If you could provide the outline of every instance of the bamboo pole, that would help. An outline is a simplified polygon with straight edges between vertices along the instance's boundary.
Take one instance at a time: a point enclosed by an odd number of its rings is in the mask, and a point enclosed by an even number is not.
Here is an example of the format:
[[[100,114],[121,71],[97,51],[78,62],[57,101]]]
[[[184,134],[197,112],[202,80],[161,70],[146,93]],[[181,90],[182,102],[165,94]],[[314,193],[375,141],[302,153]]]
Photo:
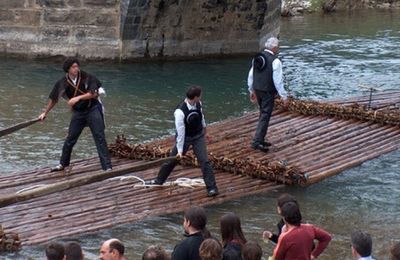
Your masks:
[[[107,172],[102,172],[98,173],[88,176],[84,176],[76,178],[72,180],[63,181],[58,183],[52,184],[29,191],[23,192],[19,194],[16,194],[5,196],[0,197],[0,208],[15,203],[22,201],[28,200],[33,198],[42,196],[56,192],[68,189],[72,187],[81,186],[87,184],[104,180],[110,178],[126,174],[133,171],[137,171],[155,166],[175,158],[176,157],[168,157],[166,158],[162,158],[155,161],[145,163],[140,165],[118,169]]]

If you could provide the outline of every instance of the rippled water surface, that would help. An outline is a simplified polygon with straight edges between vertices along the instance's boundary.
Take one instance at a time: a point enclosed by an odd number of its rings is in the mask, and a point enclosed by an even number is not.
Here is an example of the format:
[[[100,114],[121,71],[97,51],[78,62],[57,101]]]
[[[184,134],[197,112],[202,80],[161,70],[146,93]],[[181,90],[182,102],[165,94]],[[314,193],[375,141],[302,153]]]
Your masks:
[[[366,93],[359,85],[374,86],[383,90],[399,89],[400,79],[400,11],[364,11],[326,16],[315,14],[282,21],[281,34],[282,45],[281,54],[284,65],[286,84],[291,93],[297,97],[315,99],[337,98]],[[400,211],[399,152],[394,152],[346,171],[342,174],[306,188],[289,187],[279,192],[243,198],[208,208],[210,230],[217,234],[219,217],[225,212],[233,211],[240,215],[246,237],[261,243],[266,256],[272,252],[273,245],[264,243],[259,237],[263,229],[275,230],[275,225],[279,218],[275,212],[275,201],[281,192],[289,192],[298,198],[306,222],[314,223],[334,234],[334,239],[320,259],[350,259],[349,234],[355,227],[370,231],[374,241],[374,253],[380,259],[388,259],[388,250],[393,241],[399,241]],[[103,81],[108,93],[104,100],[106,105],[107,136],[110,143],[119,133],[125,133],[132,142],[142,142],[173,133],[172,111],[189,84],[197,84],[203,87],[207,121],[213,122],[238,115],[253,108],[248,101],[245,83],[250,59],[248,58],[178,62],[127,64],[87,64],[82,67],[95,74]],[[48,94],[53,84],[62,74],[60,63],[21,61],[5,59],[0,64],[0,128],[38,116],[47,101]],[[0,139],[0,172],[14,172],[57,163],[69,120],[69,114],[66,103],[61,101],[45,122]],[[137,259],[150,244],[161,243],[170,251],[182,237],[181,214],[176,214],[148,219],[139,223],[123,225],[93,234],[70,238],[81,242],[87,259],[96,259],[101,242],[111,237],[118,237],[126,243],[128,259]],[[96,156],[96,152],[90,133],[86,130],[75,147],[74,158],[80,158]],[[17,254],[0,255],[1,259],[44,259],[43,247],[27,247]]]

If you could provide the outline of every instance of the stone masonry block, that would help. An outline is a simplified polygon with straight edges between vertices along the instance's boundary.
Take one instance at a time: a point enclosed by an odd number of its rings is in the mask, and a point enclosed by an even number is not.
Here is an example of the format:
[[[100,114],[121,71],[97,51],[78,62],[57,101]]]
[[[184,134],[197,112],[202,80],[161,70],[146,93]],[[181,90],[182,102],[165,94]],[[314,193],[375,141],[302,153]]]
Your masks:
[[[81,0],[67,0],[67,5],[71,7],[78,8],[82,6]]]
[[[25,6],[25,0],[0,0],[0,8],[24,8]]]
[[[37,5],[44,7],[48,7],[52,8],[57,7],[55,8],[65,7],[65,0],[35,0],[37,1]]]
[[[0,9],[0,24],[12,24],[14,21],[14,13],[11,11],[4,9]]]
[[[44,20],[46,24],[51,25],[83,25],[106,26],[116,26],[118,22],[117,13],[113,12],[105,12],[107,13],[98,12],[98,10],[92,9],[78,9],[66,10],[46,9],[44,15]]]
[[[40,19],[41,15],[40,11],[36,10],[17,10],[15,11],[14,12],[14,19],[15,25],[20,25],[39,26],[40,24]]]
[[[95,6],[96,7],[116,7],[117,5],[118,0],[83,0],[83,3],[85,7]]]

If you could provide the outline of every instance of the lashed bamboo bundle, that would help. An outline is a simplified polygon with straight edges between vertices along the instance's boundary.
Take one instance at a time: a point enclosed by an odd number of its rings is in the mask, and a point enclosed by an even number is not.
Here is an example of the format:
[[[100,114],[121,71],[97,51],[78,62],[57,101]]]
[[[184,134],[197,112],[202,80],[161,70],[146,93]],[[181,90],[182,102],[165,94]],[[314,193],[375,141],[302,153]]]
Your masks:
[[[17,251],[21,246],[21,242],[18,234],[14,233],[6,233],[3,229],[1,225],[0,226],[0,253],[5,252],[10,252]]]
[[[370,121],[375,123],[399,126],[400,124],[400,110],[398,104],[395,102],[382,108],[378,109],[368,109],[368,105],[361,105],[356,102],[354,102],[348,105],[343,105],[328,103],[313,101],[308,101],[289,98],[289,104],[287,108],[289,111],[293,111],[305,115],[314,115],[334,117],[347,120],[354,119],[364,121]],[[277,108],[285,109],[282,100],[278,99],[277,98],[276,103]],[[400,100],[396,101],[400,103]]]
[[[282,184],[296,184],[303,183],[305,179],[303,174],[296,168],[287,166],[282,162],[276,160],[272,161],[262,160],[264,161],[258,161],[247,159],[232,159],[222,156],[217,156],[210,152],[209,159],[215,169],[225,171],[234,174],[244,175],[276,182]],[[131,159],[143,159],[147,160],[168,157],[171,151],[168,149],[163,149],[159,147],[139,144],[137,145],[128,145],[125,138],[118,137],[115,143],[110,146],[110,150],[113,155]],[[195,156],[190,152],[181,159],[179,163],[186,166],[198,166]]]

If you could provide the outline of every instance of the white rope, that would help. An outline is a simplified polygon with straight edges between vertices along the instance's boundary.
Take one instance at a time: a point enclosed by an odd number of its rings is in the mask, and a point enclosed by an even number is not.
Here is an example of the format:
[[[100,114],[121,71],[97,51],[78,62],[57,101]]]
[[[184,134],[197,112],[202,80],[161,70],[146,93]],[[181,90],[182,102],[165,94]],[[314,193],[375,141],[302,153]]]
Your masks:
[[[134,185],[134,188],[139,187],[164,187],[177,186],[189,188],[201,187],[205,187],[204,179],[200,178],[193,178],[195,179],[187,178],[179,178],[174,181],[170,181],[166,182],[162,185],[153,184],[149,185],[148,184],[146,185],[144,180],[139,177],[132,175],[128,176],[126,176],[110,178],[109,180],[114,180],[123,181],[135,179],[141,182],[141,184],[138,184]]]
[[[32,190],[46,186],[48,185],[46,184],[39,184],[37,185],[36,185],[24,188],[16,192],[16,194],[17,194],[31,190]]]

